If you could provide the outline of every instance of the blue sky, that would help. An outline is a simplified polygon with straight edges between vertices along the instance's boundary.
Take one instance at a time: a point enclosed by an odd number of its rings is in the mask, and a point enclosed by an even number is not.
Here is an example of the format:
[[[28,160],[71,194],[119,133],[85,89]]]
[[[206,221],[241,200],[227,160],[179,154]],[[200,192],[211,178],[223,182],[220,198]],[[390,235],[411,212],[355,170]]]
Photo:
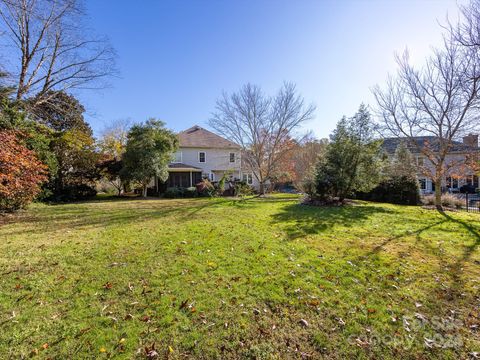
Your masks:
[[[88,111],[87,118],[97,135],[107,125],[116,119],[130,119],[134,122],[143,121],[152,116],[166,121],[168,127],[176,131],[198,124],[207,127],[207,122],[222,91],[235,91],[248,82],[258,84],[268,93],[274,93],[284,81],[293,81],[307,102],[313,102],[317,107],[315,119],[304,126],[304,130],[313,130],[317,137],[327,137],[342,115],[353,115],[361,102],[374,106],[370,90],[373,85],[384,82],[388,72],[395,71],[393,54],[408,46],[414,62],[420,63],[434,45],[441,41],[441,30],[438,22],[457,14],[457,2],[453,0],[361,0],[352,1],[265,0],[159,1],[87,0],[88,23],[97,33],[108,36],[118,55],[119,77],[112,80],[110,88],[92,92],[84,92],[80,96]]]

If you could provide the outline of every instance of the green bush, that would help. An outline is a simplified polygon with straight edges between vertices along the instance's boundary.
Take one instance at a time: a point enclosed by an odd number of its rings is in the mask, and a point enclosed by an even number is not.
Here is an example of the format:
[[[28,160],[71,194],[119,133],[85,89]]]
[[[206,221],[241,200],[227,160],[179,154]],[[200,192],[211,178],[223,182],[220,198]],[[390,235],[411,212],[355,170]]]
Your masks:
[[[420,197],[418,183],[416,177],[406,176],[401,176],[397,177],[389,178],[380,183],[380,184],[370,191],[366,193],[358,192],[356,194],[356,198],[369,201],[382,202],[406,205],[416,205],[420,203]]]
[[[97,192],[95,188],[86,184],[74,184],[72,185],[68,185],[64,187],[58,194],[54,194],[48,198],[49,201],[58,202],[66,202],[84,200],[90,199],[96,196]]]
[[[169,198],[176,198],[183,197],[183,189],[185,188],[175,187],[168,187],[165,192],[164,195],[164,197]]]
[[[235,196],[246,196],[253,195],[254,193],[254,189],[244,181],[239,181],[235,183],[235,185],[234,192]]]
[[[189,187],[184,189],[184,197],[193,197],[197,196],[197,192],[195,187]]]
[[[182,187],[168,187],[165,192],[164,195],[165,198],[188,198],[197,196],[197,189],[194,187],[190,187],[186,188]]]

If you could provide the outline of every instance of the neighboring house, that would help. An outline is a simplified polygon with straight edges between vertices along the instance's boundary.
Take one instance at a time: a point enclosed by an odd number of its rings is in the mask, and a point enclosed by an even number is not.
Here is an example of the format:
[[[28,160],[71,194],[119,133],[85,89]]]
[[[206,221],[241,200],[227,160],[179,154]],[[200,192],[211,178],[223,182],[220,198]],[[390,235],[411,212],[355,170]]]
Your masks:
[[[480,188],[479,178],[478,174],[471,169],[465,166],[466,157],[475,154],[480,155],[480,150],[478,142],[478,135],[471,134],[463,138],[463,142],[458,141],[454,141],[451,149],[446,159],[446,163],[452,164],[453,163],[457,164],[445,176],[442,182],[442,190],[450,192],[459,192],[461,186],[466,185],[471,185],[476,188]],[[414,138],[415,144],[409,139],[405,138],[385,138],[382,146],[389,155],[393,155],[398,145],[403,141],[414,157],[418,167],[418,176],[421,192],[425,194],[433,193],[435,190],[435,182],[426,175],[426,171],[421,169],[431,169],[433,166],[426,156],[420,150],[428,141],[430,149],[435,149],[436,138],[432,136],[420,136]]]
[[[188,129],[178,133],[179,144],[179,148],[168,168],[169,176],[165,184],[161,184],[158,179],[154,182],[158,190],[167,187],[191,187],[200,182],[203,178],[207,178],[213,182],[219,181],[225,173],[233,180],[243,180],[248,184],[257,188],[257,182],[252,173],[242,168],[241,147],[238,145],[218,135],[199,126],[196,125]]]

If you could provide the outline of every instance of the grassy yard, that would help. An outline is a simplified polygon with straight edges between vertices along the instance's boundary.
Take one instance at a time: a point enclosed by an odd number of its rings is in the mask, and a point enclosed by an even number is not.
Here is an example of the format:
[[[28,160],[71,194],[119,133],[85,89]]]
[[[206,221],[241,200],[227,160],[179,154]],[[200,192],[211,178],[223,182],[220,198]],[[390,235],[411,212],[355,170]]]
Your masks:
[[[278,196],[273,198],[242,201],[227,199],[139,200],[100,200],[84,203],[50,206],[37,204],[14,218],[3,218],[0,230],[0,359],[15,359],[32,356],[42,359],[113,358],[168,358],[222,359],[239,358],[273,359],[282,358],[456,358],[474,357],[480,350],[480,215],[448,212],[444,214],[420,208],[367,203],[341,208],[315,208],[299,205],[296,196]]]

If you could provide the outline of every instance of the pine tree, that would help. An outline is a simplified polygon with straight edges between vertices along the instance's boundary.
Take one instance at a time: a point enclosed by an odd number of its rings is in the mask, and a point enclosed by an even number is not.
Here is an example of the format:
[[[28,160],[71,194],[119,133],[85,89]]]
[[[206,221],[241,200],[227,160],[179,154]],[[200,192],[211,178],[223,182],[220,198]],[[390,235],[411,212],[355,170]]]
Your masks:
[[[321,197],[338,197],[340,201],[357,191],[368,191],[380,183],[383,164],[380,156],[380,142],[374,139],[374,125],[367,107],[363,103],[356,114],[348,120],[345,116],[338,122],[337,126],[330,139],[325,158],[321,160],[317,166],[316,182],[317,194]]]

